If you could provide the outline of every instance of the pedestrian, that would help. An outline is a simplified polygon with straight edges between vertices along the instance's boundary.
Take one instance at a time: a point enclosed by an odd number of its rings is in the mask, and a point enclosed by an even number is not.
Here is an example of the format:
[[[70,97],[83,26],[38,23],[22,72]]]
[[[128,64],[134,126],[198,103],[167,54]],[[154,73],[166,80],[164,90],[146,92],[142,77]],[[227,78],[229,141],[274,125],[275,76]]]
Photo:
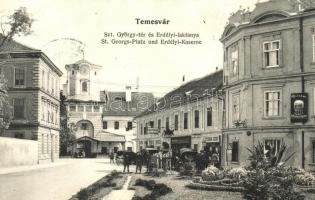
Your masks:
[[[110,156],[109,154],[110,160],[110,164],[113,163],[114,163],[114,152],[110,152]]]
[[[114,161],[113,159],[114,163],[116,163],[118,166],[117,159],[117,154],[114,150]]]
[[[137,174],[139,169],[140,175],[142,171],[143,159],[143,154],[142,156],[141,152],[138,152],[136,156],[136,172]]]
[[[127,169],[128,174],[129,172],[130,159],[130,155],[126,152],[124,152],[123,157],[123,163],[124,167],[123,172],[127,171],[125,170]]]

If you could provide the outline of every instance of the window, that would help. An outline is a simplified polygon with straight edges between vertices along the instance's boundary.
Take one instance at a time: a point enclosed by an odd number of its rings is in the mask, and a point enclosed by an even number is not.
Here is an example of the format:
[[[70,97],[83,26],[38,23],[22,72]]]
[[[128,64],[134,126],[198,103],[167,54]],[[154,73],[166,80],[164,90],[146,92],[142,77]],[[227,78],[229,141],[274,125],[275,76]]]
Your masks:
[[[161,119],[158,119],[158,129],[160,133],[161,131]]]
[[[184,129],[188,129],[188,113],[184,113]]]
[[[44,121],[45,119],[45,106],[46,106],[44,101],[42,99],[41,104],[41,120]]]
[[[154,121],[149,121],[149,126],[150,128],[154,128]]]
[[[169,126],[169,117],[166,117],[166,121],[165,126],[167,131],[170,127]]]
[[[280,41],[279,40],[275,41],[267,42],[263,43],[264,61],[264,67],[268,68],[269,67],[278,67],[279,65],[279,61],[280,55],[279,50],[280,52]]]
[[[239,121],[240,117],[240,112],[239,114],[240,108],[239,106],[240,104],[239,94],[235,95],[233,95],[232,100],[232,107],[233,121],[236,122],[234,121]]]
[[[198,144],[194,144],[194,151],[198,152]]]
[[[199,110],[195,110],[194,114],[195,114],[194,118],[195,116],[195,128],[199,128]]]
[[[74,70],[72,70],[72,75],[74,75]]]
[[[146,123],[145,122],[144,133],[145,134],[147,134],[147,130],[148,126],[147,128],[148,124]]]
[[[128,130],[132,130],[133,126],[132,121],[128,121],[127,124],[127,128]]]
[[[43,69],[42,74],[42,88],[46,87],[45,86],[45,71]]]
[[[88,105],[85,106],[85,111],[88,112],[92,112],[92,106]]]
[[[15,86],[24,86],[25,84],[25,69],[23,68],[15,68]]]
[[[81,130],[87,130],[88,128],[88,124],[86,123],[82,123],[81,126]]]
[[[13,110],[14,118],[17,119],[23,119],[25,118],[24,113],[24,99],[13,99]]]
[[[47,86],[46,90],[49,91],[49,87],[50,77],[49,72],[47,72]]]
[[[264,98],[265,104],[264,102],[265,107],[264,109],[265,117],[275,117],[280,116],[281,106],[281,102],[280,91],[266,91],[264,94]]]
[[[174,129],[177,130],[178,130],[178,115],[175,115],[175,120],[174,118],[175,125]]]
[[[76,105],[71,105],[69,106],[70,112],[76,112]]]
[[[212,126],[212,107],[208,107],[210,108],[207,108],[207,126]]]
[[[84,112],[84,106],[82,105],[78,105],[78,112]]]
[[[264,145],[266,156],[267,157],[269,157],[273,155],[273,156],[277,154],[280,148],[281,143],[280,139],[267,139],[269,140],[265,140]]]
[[[238,72],[238,52],[237,45],[233,51],[232,50],[231,57],[231,65],[232,75],[236,75]]]
[[[120,122],[116,121],[114,123],[114,129],[119,129],[119,123]]]
[[[94,112],[100,112],[100,106],[98,105],[94,105],[93,108]]]
[[[103,121],[103,129],[107,129],[107,121]]]
[[[87,92],[87,82],[83,82],[82,85],[82,92]]]
[[[54,94],[54,78],[52,76],[51,81],[51,94]]]
[[[233,143],[232,141],[232,156],[231,161],[234,162],[239,162],[239,143],[238,141],[234,141]]]
[[[312,163],[315,163],[315,140],[313,140],[312,143]]]
[[[140,133],[142,136],[143,132],[143,126],[144,125],[140,124]]]

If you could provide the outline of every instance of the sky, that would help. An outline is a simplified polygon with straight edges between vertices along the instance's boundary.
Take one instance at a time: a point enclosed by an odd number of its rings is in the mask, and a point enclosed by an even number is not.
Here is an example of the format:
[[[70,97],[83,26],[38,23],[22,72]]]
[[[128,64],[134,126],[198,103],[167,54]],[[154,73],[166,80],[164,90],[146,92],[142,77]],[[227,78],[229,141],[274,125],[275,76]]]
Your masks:
[[[137,77],[139,81],[139,91],[146,92],[152,92],[157,96],[162,96],[167,92],[181,85],[183,76],[186,82],[190,80],[202,77],[215,71],[217,66],[221,70],[223,63],[223,52],[222,45],[219,40],[229,17],[232,12],[236,12],[240,7],[253,9],[258,0],[144,0],[22,0],[0,0],[0,16],[6,16],[12,14],[14,10],[22,6],[26,7],[31,16],[35,20],[32,27],[33,33],[28,36],[15,37],[17,41],[45,52],[58,67],[65,73],[65,64],[70,64],[80,59],[84,58],[92,63],[102,66],[97,83],[100,90],[123,91],[126,85],[130,85],[135,88]],[[199,34],[202,45],[124,45],[100,44],[105,31],[114,33],[121,32],[128,32],[132,33],[143,32],[183,32]],[[159,25],[137,24],[135,18],[146,19],[167,19],[171,21],[168,25]],[[84,47],[84,56],[78,46]],[[64,76],[61,82],[65,82]]]

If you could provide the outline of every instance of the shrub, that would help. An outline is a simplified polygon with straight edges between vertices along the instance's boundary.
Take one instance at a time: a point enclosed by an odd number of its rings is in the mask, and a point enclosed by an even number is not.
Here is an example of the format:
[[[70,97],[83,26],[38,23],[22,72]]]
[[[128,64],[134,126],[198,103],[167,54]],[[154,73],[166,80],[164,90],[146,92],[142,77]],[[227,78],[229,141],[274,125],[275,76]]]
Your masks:
[[[165,195],[173,191],[172,190],[172,189],[166,185],[164,184],[156,184],[154,187],[152,192],[151,195],[157,198],[158,197]]]
[[[256,200],[266,200],[270,199],[275,200],[279,200],[283,199],[290,200],[301,200],[305,198],[298,192],[294,190],[295,178],[297,174],[296,170],[295,170],[290,167],[284,167],[284,163],[294,155],[292,154],[284,160],[283,157],[285,154],[287,147],[284,143],[282,143],[279,150],[273,155],[267,156],[263,144],[259,142],[257,146],[255,146],[253,150],[248,149],[251,154],[249,158],[250,162],[250,166],[247,166],[248,171],[247,175],[242,178],[243,185],[244,187],[243,196],[245,199]]]
[[[233,168],[229,170],[226,171],[227,177],[234,180],[238,180],[238,181],[242,178],[247,175],[248,171],[244,168],[243,167],[239,167],[237,168]]]
[[[295,184],[303,186],[310,186],[314,184],[315,180],[315,178],[311,173],[303,171],[305,172],[298,174],[294,177],[294,180]]]
[[[208,181],[212,181],[219,180],[224,178],[224,172],[215,167],[211,165],[212,166],[207,167],[206,169],[202,171],[202,179]]]

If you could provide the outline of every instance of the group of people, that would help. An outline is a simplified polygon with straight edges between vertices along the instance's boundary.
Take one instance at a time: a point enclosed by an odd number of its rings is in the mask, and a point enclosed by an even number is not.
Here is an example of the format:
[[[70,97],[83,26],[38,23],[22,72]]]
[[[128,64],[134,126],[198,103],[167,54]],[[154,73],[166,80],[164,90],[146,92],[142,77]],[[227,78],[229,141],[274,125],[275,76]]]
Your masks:
[[[135,173],[142,173],[143,166],[146,166],[146,172],[149,173],[153,171],[158,169],[162,169],[165,171],[173,169],[180,169],[180,163],[185,162],[185,156],[184,158],[178,153],[170,151],[161,151],[163,150],[153,152],[142,150],[137,153],[129,152],[123,152],[122,157],[122,163],[124,167],[123,172],[130,172],[129,166],[132,164],[136,164],[136,169]],[[213,166],[220,167],[220,162],[218,150],[215,149],[211,151],[203,150],[198,153],[194,154],[193,158],[188,160],[195,163],[197,173],[199,173],[210,165],[215,165]],[[109,156],[110,158],[110,163],[117,163],[117,153],[111,152]]]

